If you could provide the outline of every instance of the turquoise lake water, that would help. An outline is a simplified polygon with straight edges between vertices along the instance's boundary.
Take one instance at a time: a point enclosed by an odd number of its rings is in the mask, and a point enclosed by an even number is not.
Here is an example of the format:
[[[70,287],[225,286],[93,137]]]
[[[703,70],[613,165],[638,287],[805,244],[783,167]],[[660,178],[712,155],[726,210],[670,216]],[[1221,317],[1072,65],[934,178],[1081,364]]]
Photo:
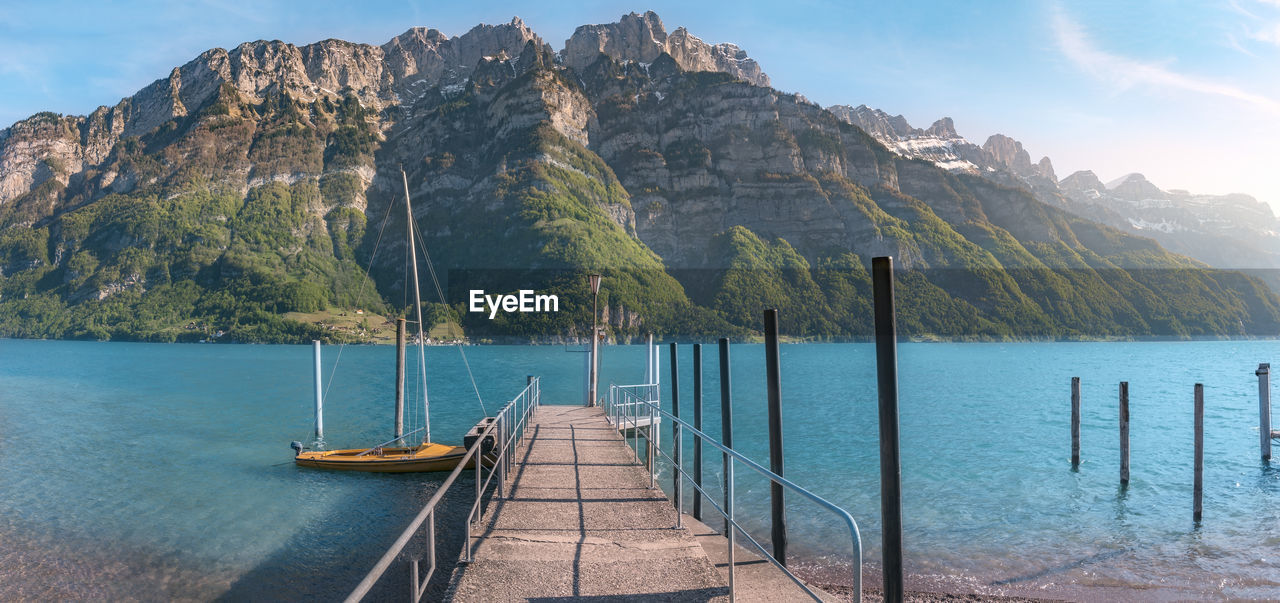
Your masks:
[[[899,347],[905,546],[908,586],[1066,597],[1187,598],[1222,597],[1280,598],[1280,470],[1260,462],[1256,364],[1279,359],[1280,342],[938,344],[904,344]],[[308,440],[311,430],[311,349],[306,346],[221,346],[0,340],[0,598],[334,598],[355,583],[433,492],[439,476],[346,474],[300,469],[291,464],[290,440]],[[787,477],[849,510],[860,524],[870,577],[879,558],[878,442],[874,356],[871,344],[800,344],[781,347]],[[384,439],[390,430],[394,352],[390,347],[343,347],[326,402],[326,442],[332,447],[361,446]],[[581,402],[583,355],[552,346],[480,346],[466,350],[490,412],[522,388],[527,373],[543,377],[543,401]],[[427,355],[434,441],[454,441],[483,415],[455,348],[430,348]],[[768,465],[762,345],[733,345],[735,448]],[[848,559],[848,536],[836,519],[800,501],[788,502],[791,553],[797,564],[837,578]],[[1191,521],[1193,384],[1206,384],[1204,521]],[[739,510],[745,525],[764,540],[768,535],[768,486],[739,469]],[[1120,380],[1130,381],[1132,476],[1129,488],[1119,488],[1116,390]],[[609,346],[602,357],[602,382],[637,383],[643,375],[643,346]],[[1069,464],[1070,377],[1083,378],[1083,464],[1074,472]],[[705,431],[718,435],[720,405],[716,348],[705,345]],[[681,345],[682,416],[692,416],[691,345]],[[718,483],[720,454],[706,454],[707,482]],[[665,345],[662,358],[664,407],[670,402]],[[324,370],[328,378],[340,348],[327,346]]]

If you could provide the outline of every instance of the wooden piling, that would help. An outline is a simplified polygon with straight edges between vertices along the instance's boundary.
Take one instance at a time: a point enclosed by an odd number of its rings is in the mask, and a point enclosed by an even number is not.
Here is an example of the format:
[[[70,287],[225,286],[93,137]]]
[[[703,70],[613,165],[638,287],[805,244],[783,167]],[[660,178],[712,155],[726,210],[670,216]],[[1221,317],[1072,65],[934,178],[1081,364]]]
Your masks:
[[[675,419],[679,419],[680,413],[679,388],[678,351],[677,344],[673,342],[669,344],[670,354],[671,396],[672,414]],[[671,423],[673,464],[673,492],[679,492],[682,478],[681,469],[681,448],[679,440],[681,436],[677,422],[674,419]],[[674,503],[681,512],[679,497],[675,497]]]
[[[1119,420],[1120,442],[1120,481],[1122,485],[1128,485],[1130,474],[1129,417],[1129,399],[1128,382],[1120,382],[1119,389]]]
[[[901,474],[900,463],[896,342],[896,320],[894,304],[892,261],[891,257],[875,257],[872,262],[874,319],[878,380],[881,489],[883,568],[883,596],[885,601],[900,602],[904,600],[901,501]]]
[[[1269,374],[1269,363],[1260,363],[1255,373],[1258,377],[1260,418],[1259,428],[1260,434],[1261,458],[1269,461],[1271,457],[1271,424]]]
[[[722,442],[726,448],[732,449],[732,408],[729,339],[720,337],[719,343],[720,377],[722,428]],[[732,476],[730,465],[732,460],[728,453],[722,453],[723,461],[724,510],[732,509],[730,480]],[[726,516],[724,534],[728,537],[732,528],[730,519]]]
[[[396,348],[396,374],[395,397],[394,437],[398,439],[403,436],[404,407],[406,356],[406,319],[401,317],[397,319]]]
[[[1078,467],[1080,460],[1080,433],[1081,411],[1081,383],[1079,377],[1072,377],[1071,384],[1071,438],[1072,444],[1071,461],[1073,467]]]
[[[1204,412],[1203,385],[1198,383],[1194,387],[1194,471],[1193,494],[1193,520],[1197,522],[1201,521],[1202,513],[1203,467],[1203,426]]]
[[[780,379],[780,353],[778,315],[778,309],[765,309],[764,314],[765,354],[770,462],[770,470],[779,476],[783,476],[784,460]],[[787,533],[785,515],[785,502],[783,485],[771,481],[771,534],[774,558],[782,565],[786,567]]]
[[[698,343],[693,345],[693,417],[694,429],[700,432],[703,428],[702,421],[703,382],[702,377],[702,344]],[[693,515],[695,519],[702,520],[702,496],[703,478],[702,441],[701,437],[693,437],[693,477],[697,492],[695,492],[693,502]]]

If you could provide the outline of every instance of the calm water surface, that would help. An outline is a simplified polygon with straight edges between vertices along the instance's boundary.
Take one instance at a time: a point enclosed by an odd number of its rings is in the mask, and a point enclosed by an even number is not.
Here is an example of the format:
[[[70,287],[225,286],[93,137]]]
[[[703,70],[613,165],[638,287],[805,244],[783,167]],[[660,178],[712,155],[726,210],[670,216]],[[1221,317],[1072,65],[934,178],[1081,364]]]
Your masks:
[[[1214,597],[1280,598],[1280,472],[1259,462],[1256,363],[1275,360],[1280,344],[1265,342],[906,344],[899,346],[905,540],[909,583],[999,593],[1168,599]],[[0,598],[335,598],[355,583],[432,493],[440,477],[344,474],[293,467],[289,440],[307,440],[311,430],[311,350],[304,346],[217,346],[0,340],[0,585]],[[860,523],[867,561],[879,560],[878,445],[873,348],[862,344],[807,344],[782,346],[786,476],[849,510]],[[335,448],[380,442],[390,432],[394,351],[386,347],[344,347],[326,348],[325,376],[333,375],[326,404],[326,441]],[[581,401],[583,355],[556,347],[488,346],[467,349],[489,412],[523,388],[525,374],[542,375],[545,401]],[[428,349],[433,440],[454,441],[483,415],[455,348]],[[733,346],[734,439],[737,449],[767,465],[762,345]],[[849,543],[840,522],[803,501],[788,501],[791,549],[799,564],[835,575],[848,559]],[[1206,384],[1204,522],[1191,522],[1192,387]],[[1116,383],[1130,381],[1132,479],[1127,489],[1119,488]],[[737,482],[745,524],[767,539],[768,487],[740,469]],[[605,348],[601,382],[639,382],[643,371],[643,347],[619,346]],[[1070,377],[1083,378],[1083,462],[1077,472],[1069,466]],[[705,346],[706,432],[719,434],[719,369],[714,346]],[[682,415],[692,416],[691,352],[681,345]],[[706,455],[707,481],[719,483],[720,455]],[[669,402],[669,361],[663,348],[664,405]]]

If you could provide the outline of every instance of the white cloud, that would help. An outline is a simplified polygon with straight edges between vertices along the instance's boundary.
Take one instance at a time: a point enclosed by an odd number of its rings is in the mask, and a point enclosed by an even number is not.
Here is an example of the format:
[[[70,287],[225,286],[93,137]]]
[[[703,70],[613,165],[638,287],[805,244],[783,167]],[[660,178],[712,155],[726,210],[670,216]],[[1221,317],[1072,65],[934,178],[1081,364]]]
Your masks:
[[[1241,53],[1254,58],[1258,58],[1256,54],[1243,46],[1233,34],[1227,34],[1227,45],[1233,49]]]
[[[1261,8],[1261,13],[1271,13],[1270,17],[1265,17],[1244,7],[1235,0],[1229,0],[1228,5],[1232,10],[1247,18],[1249,23],[1243,26],[1244,33],[1247,38],[1254,41],[1273,45],[1280,46],[1280,17],[1275,16],[1275,10],[1280,8],[1280,0],[1254,0],[1255,8]]]
[[[1249,37],[1254,40],[1280,46],[1280,22],[1273,22],[1259,29],[1251,30]]]
[[[1230,84],[1173,71],[1163,64],[1143,61],[1110,53],[1096,47],[1084,31],[1060,9],[1055,9],[1052,24],[1058,46],[1066,57],[1085,72],[1123,88],[1142,85],[1159,88],[1185,91],[1235,100],[1280,115],[1280,101],[1248,91]]]

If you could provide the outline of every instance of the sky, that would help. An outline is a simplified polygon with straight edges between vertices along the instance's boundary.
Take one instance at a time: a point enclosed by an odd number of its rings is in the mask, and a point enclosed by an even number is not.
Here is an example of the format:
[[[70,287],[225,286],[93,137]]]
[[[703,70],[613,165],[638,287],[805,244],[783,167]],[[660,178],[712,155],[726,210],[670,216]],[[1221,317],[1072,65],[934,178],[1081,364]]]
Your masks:
[[[302,44],[333,38],[378,45],[413,26],[433,27],[449,35],[460,35],[478,23],[504,23],[517,15],[558,51],[578,24],[614,22],[625,12],[655,10],[669,31],[681,26],[710,43],[733,42],[758,61],[777,89],[800,93],[819,104],[864,104],[906,117],[917,128],[946,115],[953,118],[959,133],[979,145],[996,132],[1021,140],[1035,161],[1049,155],[1059,177],[1090,168],[1105,182],[1138,171],[1162,188],[1217,194],[1243,191],[1280,208],[1280,0],[1227,0],[1213,3],[1172,0],[1037,2],[860,2],[815,0],[711,2],[652,0],[645,2],[432,2],[428,1],[362,2],[251,0],[74,2],[17,0],[0,3],[0,129],[41,110],[83,116],[101,105],[113,105],[206,50],[264,38]]]

